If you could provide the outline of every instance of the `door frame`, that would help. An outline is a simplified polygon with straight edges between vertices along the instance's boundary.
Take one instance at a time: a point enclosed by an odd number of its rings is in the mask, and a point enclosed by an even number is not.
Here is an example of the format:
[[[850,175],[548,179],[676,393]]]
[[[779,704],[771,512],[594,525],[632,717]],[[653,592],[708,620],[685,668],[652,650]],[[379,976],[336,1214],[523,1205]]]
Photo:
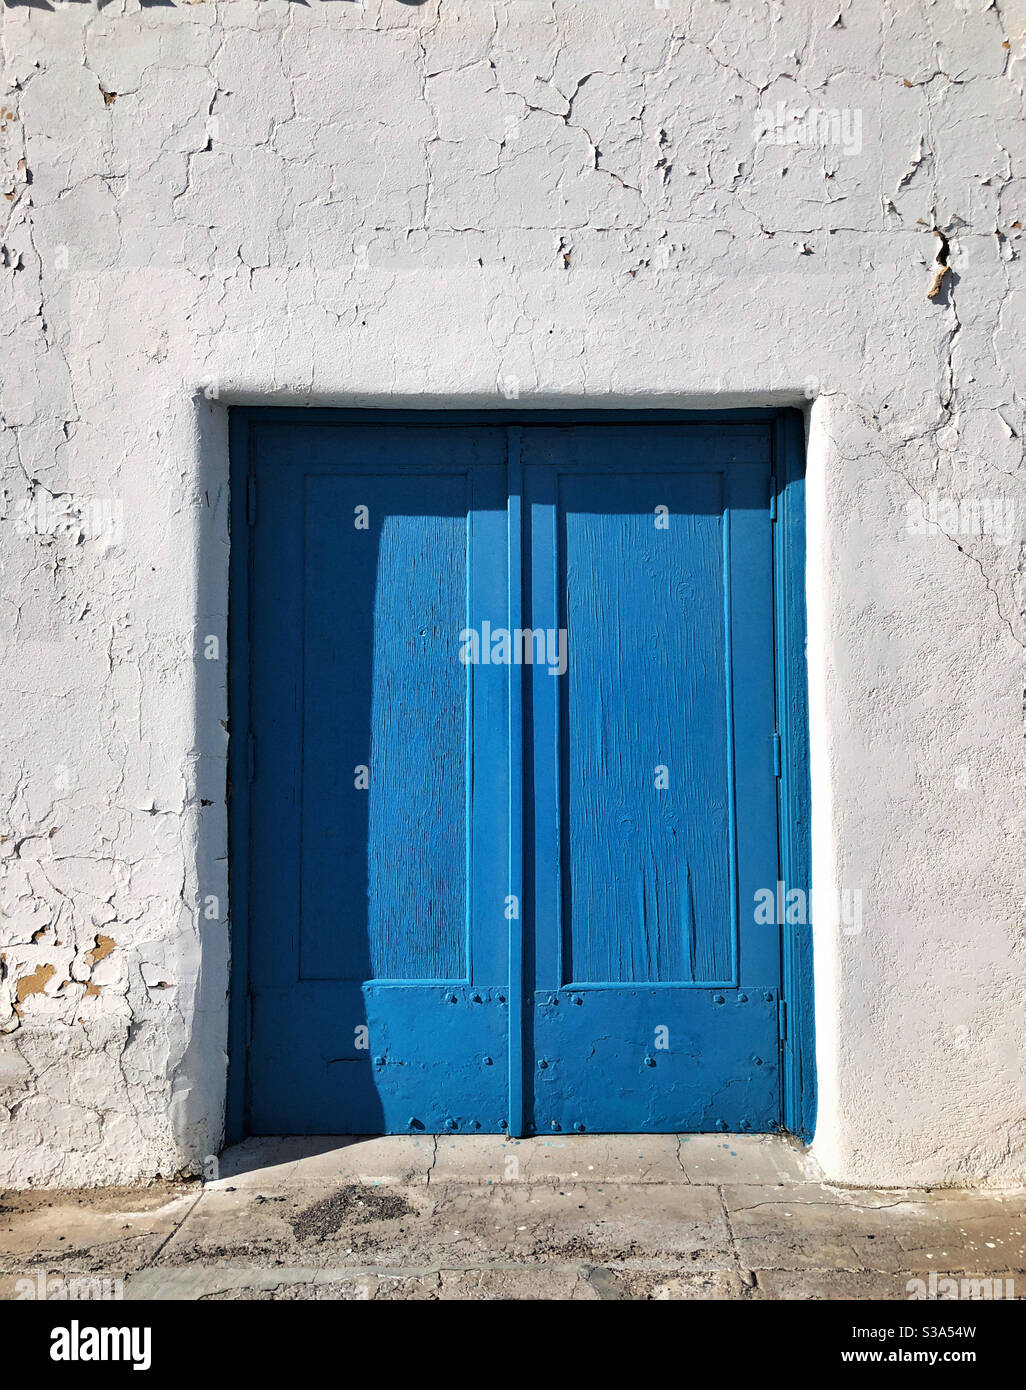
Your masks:
[[[236,1143],[246,1136],[247,1055],[250,1031],[248,882],[249,878],[249,620],[250,548],[249,525],[252,428],[267,423],[409,426],[516,426],[534,424],[765,424],[769,430],[773,478],[773,609],[777,730],[781,740],[777,835],[782,892],[799,889],[811,903],[811,808],[806,621],[805,431],[803,413],[791,407],[710,411],[682,410],[533,410],[527,409],[429,410],[231,406],[229,420],[229,540],[228,675],[229,740],[227,769],[230,975],[225,1144]],[[812,924],[780,925],[782,1127],[808,1144],[815,1129],[816,1097]],[[520,817],[511,829],[511,849],[518,847],[523,828]],[[511,508],[511,524],[519,525],[519,508]],[[521,577],[518,573],[511,599],[518,599]],[[511,1075],[511,1096],[518,1083]]]

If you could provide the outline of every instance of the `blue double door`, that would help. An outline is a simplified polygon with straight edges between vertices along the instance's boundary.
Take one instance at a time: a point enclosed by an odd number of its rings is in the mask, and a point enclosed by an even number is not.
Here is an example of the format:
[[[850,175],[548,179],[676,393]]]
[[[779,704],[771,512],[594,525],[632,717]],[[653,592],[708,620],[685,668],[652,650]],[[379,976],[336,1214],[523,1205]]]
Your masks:
[[[768,1130],[779,1127],[779,928],[756,919],[760,890],[775,889],[778,877],[772,590],[771,446],[768,425],[449,423],[270,419],[248,425],[245,536],[247,575],[248,775],[245,853],[235,859],[248,907],[245,1127],[252,1133],[538,1132]]]

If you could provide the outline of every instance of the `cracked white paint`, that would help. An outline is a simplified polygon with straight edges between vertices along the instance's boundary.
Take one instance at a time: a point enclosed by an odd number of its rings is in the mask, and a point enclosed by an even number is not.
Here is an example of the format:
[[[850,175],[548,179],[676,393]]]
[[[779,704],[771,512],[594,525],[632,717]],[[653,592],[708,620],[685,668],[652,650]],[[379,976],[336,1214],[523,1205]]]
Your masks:
[[[815,1149],[830,1179],[890,1183],[1018,1179],[1024,1174],[1022,857],[1023,623],[1022,175],[1023,0],[839,0],[838,8],[773,0],[552,3],[216,0],[159,8],[118,1],[5,9],[3,326],[2,719],[2,1181],[76,1184],[196,1170],[221,1140],[228,972],[225,781],[226,407],[230,403],[729,405],[810,401],[810,654],[817,888],[864,891],[863,932],[816,924],[820,1117]],[[906,535],[908,501],[933,494],[1016,499],[1018,526],[1010,545],[984,535]],[[760,110],[858,110],[862,149],[756,140]],[[951,268],[931,301],[937,228],[950,246]]]

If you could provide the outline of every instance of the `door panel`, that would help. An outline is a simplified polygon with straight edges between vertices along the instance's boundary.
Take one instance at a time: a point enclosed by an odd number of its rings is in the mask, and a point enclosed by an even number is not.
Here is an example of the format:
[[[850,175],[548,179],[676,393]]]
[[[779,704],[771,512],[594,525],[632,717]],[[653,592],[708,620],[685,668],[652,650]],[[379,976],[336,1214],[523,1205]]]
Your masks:
[[[467,897],[465,875],[451,872],[466,856],[468,669],[452,659],[452,635],[461,629],[468,602],[468,475],[396,474],[305,477],[303,745],[304,749],[300,976],[305,979],[467,979]],[[342,883],[352,903],[366,903],[365,911],[339,914],[337,907]],[[353,524],[360,506],[368,508],[366,531],[355,531]],[[431,826],[431,853],[425,854],[419,831]],[[367,786],[354,770],[365,766]]]
[[[257,510],[253,529],[251,722],[257,740],[253,783],[250,1113],[253,1132],[368,1132],[455,1127],[499,1130],[505,1114],[508,1010],[502,902],[508,784],[504,724],[506,671],[460,664],[457,636],[467,623],[501,619],[505,603],[505,437],[503,431],[320,430],[261,434],[253,462]]]
[[[565,976],[569,982],[724,981],[733,977],[735,923],[729,894],[727,764],[727,703],[724,697],[724,602],[721,476],[707,473],[658,474],[634,471],[627,477],[582,473],[557,478],[557,512],[562,563],[561,619],[572,658],[559,690],[565,778],[564,839],[568,852],[564,891]],[[699,789],[702,815],[694,814]]]
[[[768,1129],[779,1120],[776,933],[753,922],[754,892],[777,881],[768,450],[764,441],[665,428],[620,430],[524,430],[522,459],[530,538],[530,626],[565,628],[568,665],[561,679],[535,665],[530,677],[534,772],[531,924],[533,980],[527,1054],[536,1097],[531,1125],[538,1130]]]

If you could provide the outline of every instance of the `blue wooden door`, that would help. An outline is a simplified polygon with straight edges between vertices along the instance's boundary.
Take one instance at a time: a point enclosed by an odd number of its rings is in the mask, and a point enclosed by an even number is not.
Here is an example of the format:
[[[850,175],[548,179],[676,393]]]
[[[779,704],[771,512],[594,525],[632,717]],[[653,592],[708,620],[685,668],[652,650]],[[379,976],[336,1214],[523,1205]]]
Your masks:
[[[561,629],[567,653],[565,676],[532,667],[530,708],[533,835],[526,879],[531,888],[525,1063],[533,1081],[526,1128],[539,1131],[769,1130],[779,1123],[778,1031],[779,938],[774,928],[754,923],[754,894],[777,881],[777,851],[769,450],[759,430],[587,426],[523,430],[520,434],[530,581],[529,627]]]
[[[250,802],[250,1035],[248,1078],[249,1129],[256,1133],[366,1133],[450,1129],[500,1131],[507,1109],[507,958],[503,904],[507,839],[506,672],[500,667],[471,667],[458,661],[457,636],[463,628],[506,611],[505,431],[312,427],[262,427],[251,432],[250,724],[253,738]]]
[[[754,893],[777,882],[769,431],[765,426],[304,423],[269,420],[248,429],[248,908],[247,1130],[257,1133],[656,1131],[777,1128],[780,1117],[778,1062],[779,933],[754,921]]]

